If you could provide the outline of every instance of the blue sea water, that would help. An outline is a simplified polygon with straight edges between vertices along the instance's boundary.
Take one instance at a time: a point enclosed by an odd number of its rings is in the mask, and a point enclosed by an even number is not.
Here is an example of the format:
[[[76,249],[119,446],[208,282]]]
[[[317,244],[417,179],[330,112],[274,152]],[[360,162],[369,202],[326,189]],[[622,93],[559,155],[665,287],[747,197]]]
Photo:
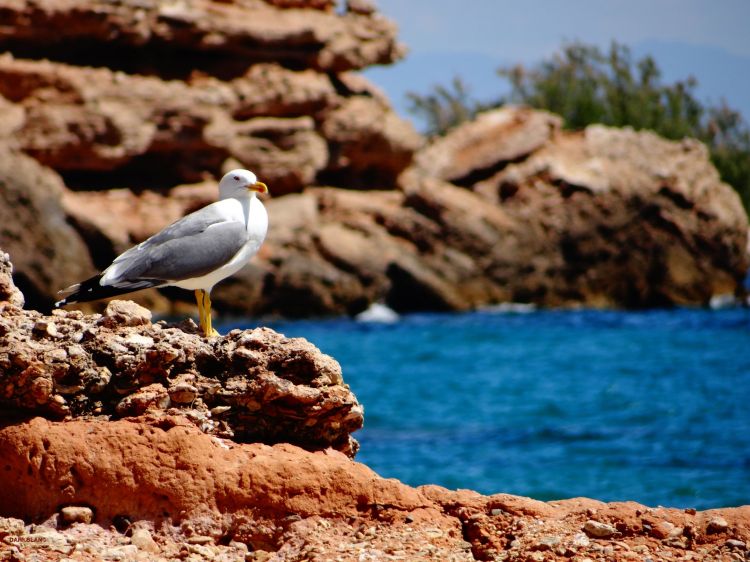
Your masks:
[[[510,493],[546,500],[585,496],[606,501],[632,500],[654,506],[709,508],[750,504],[750,309],[735,308],[722,310],[682,309],[635,312],[579,310],[518,313],[414,314],[390,324],[364,323],[346,319],[270,323],[271,327],[289,336],[305,337],[341,363],[345,379],[365,408],[365,428],[355,435],[362,445],[357,458],[385,477],[394,477],[414,486],[433,482],[450,488],[470,488],[485,493]],[[255,327],[249,321],[240,327]]]

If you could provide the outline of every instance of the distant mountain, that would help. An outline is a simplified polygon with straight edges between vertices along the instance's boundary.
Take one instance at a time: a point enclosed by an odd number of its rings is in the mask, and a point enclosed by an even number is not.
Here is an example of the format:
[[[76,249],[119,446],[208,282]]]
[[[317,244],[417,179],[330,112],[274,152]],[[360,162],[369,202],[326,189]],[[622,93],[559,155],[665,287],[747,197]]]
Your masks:
[[[483,53],[467,52],[438,52],[420,53],[409,54],[405,60],[389,67],[372,67],[363,72],[366,76],[385,91],[399,114],[414,121],[417,128],[424,129],[424,124],[416,121],[408,112],[407,92],[428,93],[435,84],[448,84],[454,76],[459,75],[469,87],[472,96],[483,101],[489,101],[508,93],[508,84],[496,74],[497,68],[511,65],[517,62],[493,57]],[[652,40],[631,46],[636,59],[651,54],[663,73],[663,79],[669,83],[693,75],[698,81],[697,95],[701,100],[716,104],[724,98],[730,106],[742,112],[746,120],[750,122],[750,57],[737,56],[715,47]]]

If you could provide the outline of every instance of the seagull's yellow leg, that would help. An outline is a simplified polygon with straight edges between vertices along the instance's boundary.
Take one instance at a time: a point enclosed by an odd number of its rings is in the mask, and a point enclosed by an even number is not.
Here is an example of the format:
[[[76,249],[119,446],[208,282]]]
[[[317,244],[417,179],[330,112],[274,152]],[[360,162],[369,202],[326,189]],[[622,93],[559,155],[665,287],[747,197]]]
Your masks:
[[[211,308],[211,302],[210,295],[208,291],[202,291],[203,297],[203,307],[204,323],[203,325],[205,337],[217,337],[221,335],[212,327]]]
[[[197,303],[199,314],[199,324],[201,328],[205,333],[205,315],[203,303],[203,291],[199,289],[194,291]]]

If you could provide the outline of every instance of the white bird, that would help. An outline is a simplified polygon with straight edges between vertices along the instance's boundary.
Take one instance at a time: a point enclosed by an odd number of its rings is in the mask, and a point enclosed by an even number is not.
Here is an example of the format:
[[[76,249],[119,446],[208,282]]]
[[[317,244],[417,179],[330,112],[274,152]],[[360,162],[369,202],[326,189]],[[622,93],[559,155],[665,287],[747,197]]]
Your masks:
[[[199,309],[200,325],[206,337],[220,335],[212,328],[210,293],[215,284],[240,270],[259,249],[265,238],[268,226],[267,212],[256,194],[269,192],[267,186],[248,170],[236,169],[224,175],[219,184],[219,200],[180,219],[138,245],[119,255],[107,269],[87,280],[61,291],[66,297],[56,303],[57,307],[72,303],[92,301],[152,287],[174,286],[194,291]]]

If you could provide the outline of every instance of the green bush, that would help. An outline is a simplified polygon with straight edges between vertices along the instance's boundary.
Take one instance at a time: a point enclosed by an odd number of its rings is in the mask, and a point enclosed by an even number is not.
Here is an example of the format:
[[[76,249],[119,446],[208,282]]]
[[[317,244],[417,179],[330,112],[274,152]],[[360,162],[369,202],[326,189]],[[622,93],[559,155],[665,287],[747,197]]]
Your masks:
[[[433,92],[425,95],[410,92],[406,94],[409,101],[408,111],[424,119],[427,124],[427,133],[431,136],[439,135],[464,122],[472,119],[479,112],[498,106],[502,102],[488,103],[482,103],[471,98],[468,88],[460,77],[456,76],[448,86],[434,85]]]
[[[511,84],[510,95],[496,102],[484,104],[472,99],[463,81],[455,77],[450,87],[436,86],[433,93],[425,95],[409,93],[412,113],[425,119],[428,125],[428,134],[439,135],[464,121],[471,119],[480,111],[507,103],[517,103],[557,113],[564,118],[566,128],[580,129],[592,123],[652,130],[668,139],[694,137],[708,144],[713,161],[723,179],[739,192],[746,209],[750,209],[750,130],[740,114],[723,103],[718,106],[704,106],[695,96],[696,80],[692,77],[669,84],[662,83],[660,70],[651,56],[635,61],[628,47],[613,42],[608,52],[580,43],[569,43],[551,58],[530,69],[520,65],[501,69],[497,72]]]

